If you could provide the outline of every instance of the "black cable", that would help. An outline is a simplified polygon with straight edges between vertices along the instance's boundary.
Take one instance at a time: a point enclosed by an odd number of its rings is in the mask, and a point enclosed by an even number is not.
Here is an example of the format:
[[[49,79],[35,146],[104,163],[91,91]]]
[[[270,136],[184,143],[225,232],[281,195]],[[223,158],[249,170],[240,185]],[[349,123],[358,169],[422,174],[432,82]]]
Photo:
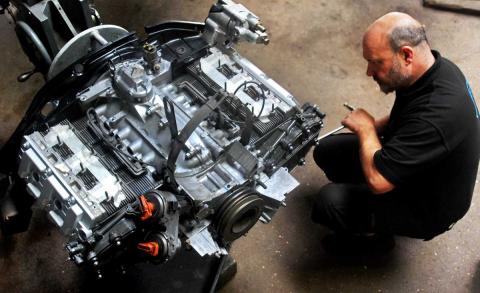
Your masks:
[[[238,91],[241,87],[246,87],[246,85],[250,84],[254,84],[258,86],[262,93],[262,96],[263,100],[261,109],[259,113],[256,117],[259,118],[263,112],[266,100],[266,97],[264,89],[263,89],[261,84],[257,82],[252,80],[253,81],[246,81],[238,87],[237,88],[234,92],[234,95],[236,95]]]
[[[214,293],[216,290],[217,285],[223,268],[228,257],[228,255],[222,255],[219,261],[218,267],[217,268],[215,272],[214,278],[209,291],[210,293]]]
[[[130,216],[136,216],[141,215],[141,212],[137,212],[136,209],[140,207],[139,199],[140,198],[136,197],[134,202],[128,204],[114,212],[110,215],[108,216],[100,222],[95,225],[92,229],[93,232],[96,232],[104,227],[114,218],[120,214]]]
[[[264,90],[261,85],[261,84],[255,81],[247,81],[243,83],[234,91],[234,95],[236,95],[238,91],[241,87],[245,87],[248,84],[252,83],[258,86],[262,92],[262,99],[263,97],[262,105],[261,109],[259,113],[256,117],[257,118],[259,118],[263,112],[265,106],[266,100],[266,98]],[[224,117],[224,119],[231,122],[240,124],[244,124],[246,122],[228,118],[230,117]]]

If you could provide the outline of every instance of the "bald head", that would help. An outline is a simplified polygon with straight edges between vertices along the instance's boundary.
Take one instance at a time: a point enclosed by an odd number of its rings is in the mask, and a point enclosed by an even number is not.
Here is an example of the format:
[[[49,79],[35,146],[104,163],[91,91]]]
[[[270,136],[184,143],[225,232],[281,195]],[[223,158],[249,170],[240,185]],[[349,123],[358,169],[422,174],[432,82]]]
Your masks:
[[[424,28],[419,22],[405,13],[393,12],[383,16],[370,25],[365,34],[363,40],[363,56],[368,62],[367,75],[372,77],[379,85],[383,92],[388,93],[401,88],[406,88],[419,78],[435,61],[428,44]]]
[[[364,44],[366,43],[375,47],[382,46],[389,46],[393,52],[397,52],[403,46],[417,47],[419,45],[428,45],[425,31],[423,26],[416,20],[407,14],[398,12],[391,12],[381,17],[369,26],[364,36]]]

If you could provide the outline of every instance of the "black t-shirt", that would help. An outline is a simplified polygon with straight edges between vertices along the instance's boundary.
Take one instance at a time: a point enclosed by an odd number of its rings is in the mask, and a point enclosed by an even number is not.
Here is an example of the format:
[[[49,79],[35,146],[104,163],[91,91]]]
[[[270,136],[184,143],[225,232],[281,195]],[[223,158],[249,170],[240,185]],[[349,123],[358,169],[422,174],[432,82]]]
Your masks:
[[[464,216],[470,205],[476,178],[480,151],[480,116],[471,90],[467,80],[457,66],[450,61],[440,56],[438,52],[432,51],[436,60],[434,64],[423,76],[407,89],[397,91],[394,105],[391,111],[389,122],[383,135],[382,148],[374,154],[374,162],[379,172],[395,186],[393,193],[402,201],[407,203],[417,215],[419,220],[424,222],[424,226],[434,230],[446,227]]]

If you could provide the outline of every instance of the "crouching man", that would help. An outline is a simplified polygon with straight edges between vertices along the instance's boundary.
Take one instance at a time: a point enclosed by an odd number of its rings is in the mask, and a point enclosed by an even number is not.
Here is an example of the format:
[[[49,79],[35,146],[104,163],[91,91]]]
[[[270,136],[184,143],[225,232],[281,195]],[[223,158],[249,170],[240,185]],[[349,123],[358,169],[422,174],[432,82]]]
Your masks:
[[[357,245],[359,241],[367,246],[374,247],[374,242],[384,236],[399,235],[428,240],[450,229],[469,209],[476,178],[480,151],[480,129],[479,114],[472,91],[465,77],[456,65],[430,49],[423,26],[407,14],[392,12],[378,19],[369,27],[363,38],[363,55],[368,63],[367,74],[377,82],[383,92],[387,93],[395,91],[396,97],[390,115],[380,119],[375,119],[363,109],[352,111],[341,123],[354,133],[334,135],[323,139],[314,151],[314,160],[332,182],[321,189],[315,201],[312,214],[312,220],[327,226],[336,233],[336,246],[343,244],[368,249]]]

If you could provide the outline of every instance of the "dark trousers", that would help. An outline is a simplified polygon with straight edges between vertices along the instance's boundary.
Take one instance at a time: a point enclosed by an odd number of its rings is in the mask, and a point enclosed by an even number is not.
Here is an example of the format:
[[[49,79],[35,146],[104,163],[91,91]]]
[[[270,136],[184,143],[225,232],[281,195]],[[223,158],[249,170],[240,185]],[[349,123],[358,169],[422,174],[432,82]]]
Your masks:
[[[325,173],[327,177],[332,183],[328,184],[321,188],[314,201],[312,216],[313,221],[324,225],[338,233],[370,233],[368,232],[401,235],[416,238],[429,239],[440,233],[432,232],[427,226],[421,216],[396,189],[389,193],[378,195],[372,193],[366,184],[359,158],[359,145],[358,138],[353,134],[339,134],[322,139],[319,144],[314,150],[313,156],[316,163]]]

